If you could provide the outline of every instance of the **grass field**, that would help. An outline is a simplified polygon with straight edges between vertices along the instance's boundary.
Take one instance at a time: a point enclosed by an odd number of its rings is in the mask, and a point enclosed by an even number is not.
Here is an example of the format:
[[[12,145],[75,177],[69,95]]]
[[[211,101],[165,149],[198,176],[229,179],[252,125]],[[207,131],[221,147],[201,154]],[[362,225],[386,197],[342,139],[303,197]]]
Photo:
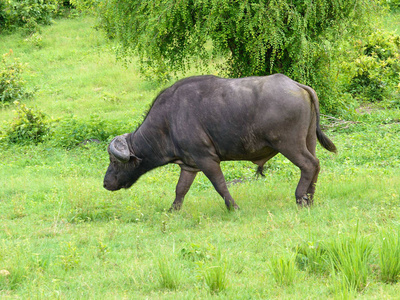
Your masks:
[[[336,156],[319,147],[317,152],[322,168],[317,188],[315,204],[311,209],[297,209],[293,194],[299,178],[299,170],[280,155],[269,162],[265,178],[255,179],[255,166],[247,162],[224,163],[222,167],[230,186],[230,191],[241,209],[232,213],[226,211],[223,201],[203,174],[197,177],[180,212],[169,213],[180,168],[173,165],[160,168],[147,174],[130,189],[111,193],[102,188],[102,181],[108,162],[106,143],[81,145],[68,150],[48,142],[37,145],[11,146],[0,142],[0,298],[43,299],[260,299],[398,299],[400,266],[400,154],[400,111],[377,109],[358,114],[354,120],[339,122],[323,117],[325,131],[337,145],[339,152]],[[163,86],[140,78],[134,61],[125,66],[116,60],[113,49],[93,27],[94,21],[86,16],[74,19],[57,20],[52,26],[43,27],[39,37],[34,40],[16,34],[0,37],[0,54],[13,50],[13,55],[28,63],[29,73],[27,77],[29,88],[36,89],[35,97],[24,102],[29,107],[35,107],[53,119],[71,116],[86,121],[93,117],[120,125],[122,130],[132,130]],[[0,119],[10,123],[14,115],[12,106],[0,109]]]

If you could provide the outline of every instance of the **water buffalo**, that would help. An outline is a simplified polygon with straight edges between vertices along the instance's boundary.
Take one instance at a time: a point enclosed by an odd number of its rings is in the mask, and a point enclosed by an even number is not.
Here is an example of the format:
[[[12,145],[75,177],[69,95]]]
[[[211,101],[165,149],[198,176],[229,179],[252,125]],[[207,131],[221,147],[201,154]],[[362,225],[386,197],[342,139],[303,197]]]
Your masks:
[[[108,146],[110,161],[104,180],[104,188],[112,191],[130,187],[145,173],[157,167],[171,163],[177,163],[181,169],[180,175],[176,188],[176,197],[170,209],[180,209],[185,196],[199,170],[204,173],[224,200],[228,209],[238,208],[227,187],[220,165],[220,161],[237,160],[247,160],[257,164],[259,172],[265,163],[279,152],[301,169],[301,177],[295,192],[297,205],[303,206],[312,204],[320,165],[315,153],[317,139],[323,147],[332,152],[336,152],[335,144],[320,130],[320,118],[318,98],[314,90],[293,80],[282,74],[276,74],[271,76],[234,79],[226,79],[213,76],[200,76],[183,79],[161,92],[156,98],[142,124],[133,132],[115,137]]]

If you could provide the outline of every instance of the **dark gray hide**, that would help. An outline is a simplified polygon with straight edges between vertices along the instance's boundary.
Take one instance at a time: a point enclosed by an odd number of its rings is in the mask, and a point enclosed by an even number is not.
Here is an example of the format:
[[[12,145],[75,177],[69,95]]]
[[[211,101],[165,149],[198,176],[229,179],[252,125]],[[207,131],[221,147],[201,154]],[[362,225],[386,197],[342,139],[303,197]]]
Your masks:
[[[109,145],[110,164],[104,179],[104,187],[112,191],[132,186],[142,174],[157,167],[170,163],[178,163],[182,169],[176,189],[176,197],[171,208],[179,209],[197,173],[201,171],[208,177],[217,191],[223,198],[228,209],[238,207],[229,192],[220,165],[220,161],[235,160],[248,160],[258,165],[260,171],[266,162],[279,152],[301,169],[301,177],[295,192],[296,201],[300,205],[311,205],[320,166],[315,154],[317,138],[323,147],[332,152],[336,152],[336,147],[320,129],[319,120],[319,105],[317,95],[312,88],[298,83],[281,74],[271,76],[236,79],[225,79],[213,76],[190,77],[179,81],[159,94],[140,127],[134,132],[116,137]]]

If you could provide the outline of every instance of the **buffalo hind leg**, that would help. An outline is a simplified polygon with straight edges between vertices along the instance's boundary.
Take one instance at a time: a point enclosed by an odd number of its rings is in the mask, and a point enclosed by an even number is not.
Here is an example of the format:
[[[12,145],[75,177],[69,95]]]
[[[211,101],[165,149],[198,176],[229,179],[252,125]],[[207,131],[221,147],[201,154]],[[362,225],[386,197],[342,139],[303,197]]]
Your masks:
[[[316,187],[316,185],[318,177],[320,170],[320,165],[319,161],[316,157],[316,147],[317,139],[315,135],[316,130],[315,126],[311,126],[308,133],[306,141],[307,148],[310,153],[314,158],[316,161],[316,170],[314,174],[313,178],[309,186],[307,191],[307,195],[309,199],[308,201],[309,205],[313,205],[313,199]]]
[[[220,195],[224,199],[226,207],[230,210],[237,209],[239,208],[230,194],[226,184],[226,182],[219,163],[213,160],[209,160],[205,161],[199,162],[197,164],[200,169],[207,177],[211,182],[216,190]]]
[[[303,163],[297,166],[301,169],[301,177],[295,192],[296,199],[296,203],[300,206],[308,206],[312,205],[314,192],[315,192],[315,185],[319,170],[319,163],[318,159],[312,156],[310,152],[309,155],[303,156]]]
[[[312,181],[307,191],[307,195],[309,199],[309,205],[312,205],[313,203],[313,199],[316,187],[317,179],[318,181],[318,177],[320,170],[320,166],[319,161],[317,158],[318,165]]]
[[[301,170],[301,177],[295,192],[296,202],[300,206],[308,206],[312,204],[312,197],[314,193],[315,189],[315,185],[317,178],[319,170],[319,160],[310,152],[306,148],[301,150],[295,150],[293,148],[290,152],[282,151],[281,153],[285,156]],[[309,194],[312,196],[310,200]]]
[[[175,210],[179,210],[182,206],[183,202],[185,196],[189,190],[197,174],[197,172],[192,172],[185,170],[181,168],[181,171],[179,179],[176,188],[176,197],[169,211]]]

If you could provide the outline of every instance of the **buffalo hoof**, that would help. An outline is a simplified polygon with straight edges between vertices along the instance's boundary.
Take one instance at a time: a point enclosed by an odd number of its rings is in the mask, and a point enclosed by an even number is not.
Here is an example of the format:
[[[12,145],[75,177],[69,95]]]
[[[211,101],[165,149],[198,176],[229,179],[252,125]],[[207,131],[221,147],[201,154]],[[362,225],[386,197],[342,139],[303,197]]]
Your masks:
[[[265,174],[263,173],[264,171],[264,167],[262,166],[258,166],[257,170],[256,171],[256,178],[258,178],[260,176],[265,177]]]
[[[170,208],[170,209],[167,211],[171,213],[171,212],[175,211],[179,211],[181,209],[182,205],[183,204],[178,203],[180,204],[176,204],[174,203]]]
[[[313,203],[313,202],[312,198],[307,195],[305,195],[302,197],[297,199],[296,202],[299,207],[308,207],[312,205]]]
[[[236,204],[232,205],[227,206],[228,211],[233,211],[240,210],[240,207]]]

